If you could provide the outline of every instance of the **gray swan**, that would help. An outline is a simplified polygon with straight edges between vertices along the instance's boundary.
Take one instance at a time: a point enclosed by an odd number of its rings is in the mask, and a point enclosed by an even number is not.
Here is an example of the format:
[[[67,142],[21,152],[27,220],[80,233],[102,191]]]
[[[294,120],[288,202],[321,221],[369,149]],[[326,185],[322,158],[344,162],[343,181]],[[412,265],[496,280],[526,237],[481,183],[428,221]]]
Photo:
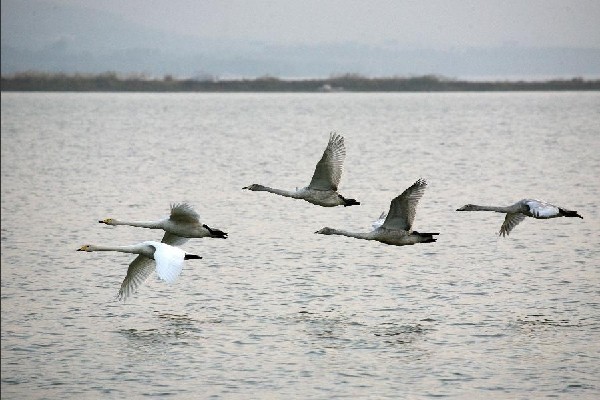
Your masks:
[[[190,238],[201,238],[206,237],[227,239],[227,233],[217,229],[211,228],[205,224],[201,224],[199,214],[187,203],[181,203],[177,204],[171,204],[170,217],[155,221],[123,221],[112,218],[107,218],[98,222],[108,225],[125,225],[153,229],[160,229],[166,232],[161,242],[172,245],[180,245],[186,242]]]
[[[177,280],[183,268],[184,260],[191,259],[199,259],[203,258],[194,254],[189,254],[178,248],[167,244],[153,241],[148,241],[127,246],[99,246],[87,244],[80,247],[77,251],[93,252],[96,251],[114,251],[126,253],[139,254],[129,265],[126,276],[123,281],[117,296],[118,300],[124,300],[134,293],[141,284],[149,277],[153,270],[156,270],[158,277],[166,282],[171,283]],[[154,266],[152,260],[156,261]]]
[[[423,179],[419,179],[401,194],[392,200],[389,211],[386,216],[382,213],[380,220],[385,216],[385,220],[380,225],[377,220],[374,224],[375,229],[370,232],[362,233],[356,233],[325,227],[314,233],[328,235],[341,235],[361,239],[378,241],[385,244],[401,246],[404,245],[412,245],[418,243],[430,243],[436,241],[435,235],[439,235],[439,233],[422,233],[412,230],[412,227],[416,212],[416,207],[420,199],[423,195],[427,184]]]
[[[559,217],[577,217],[582,219],[584,218],[575,211],[568,210],[548,203],[540,200],[530,199],[523,199],[518,202],[509,206],[485,206],[468,204],[455,211],[492,211],[507,214],[498,234],[504,237],[510,233],[512,229],[527,217],[539,219],[547,219]]]
[[[343,164],[346,154],[345,146],[343,137],[334,132],[330,134],[330,139],[321,159],[317,164],[311,181],[309,185],[295,191],[290,191],[272,188],[258,184],[252,184],[242,188],[252,191],[265,191],[279,195],[296,199],[301,199],[316,205],[327,207],[359,205],[361,203],[353,199],[347,199],[337,192],[341,178],[343,169]]]

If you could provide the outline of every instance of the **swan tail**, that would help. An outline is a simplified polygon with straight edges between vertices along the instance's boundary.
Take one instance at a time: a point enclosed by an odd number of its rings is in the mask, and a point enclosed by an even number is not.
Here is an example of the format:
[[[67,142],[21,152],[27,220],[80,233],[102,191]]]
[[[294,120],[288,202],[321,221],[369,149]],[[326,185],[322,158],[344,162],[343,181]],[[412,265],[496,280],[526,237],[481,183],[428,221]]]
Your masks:
[[[222,231],[218,229],[215,229],[211,228],[205,224],[202,226],[209,231],[211,237],[216,238],[228,239],[227,238],[228,233]]]
[[[359,205],[362,204],[358,201],[354,199],[348,199],[339,194],[338,193],[339,198],[343,201],[343,206],[345,207],[355,205]]]
[[[566,217],[577,217],[582,219],[584,218],[580,215],[579,215],[577,211],[572,211],[559,208],[559,215]]]
[[[438,241],[436,240],[438,239],[433,236],[438,235],[440,234],[438,233],[426,233],[418,232],[414,231],[413,233],[418,234],[421,239],[421,243],[430,243]]]

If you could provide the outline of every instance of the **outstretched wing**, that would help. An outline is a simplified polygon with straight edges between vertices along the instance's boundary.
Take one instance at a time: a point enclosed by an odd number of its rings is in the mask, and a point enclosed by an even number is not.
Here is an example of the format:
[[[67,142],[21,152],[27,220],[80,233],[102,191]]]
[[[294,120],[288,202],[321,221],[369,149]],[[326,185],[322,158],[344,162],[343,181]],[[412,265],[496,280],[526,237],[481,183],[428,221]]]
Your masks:
[[[387,215],[385,211],[381,213],[377,220],[375,220],[372,224],[372,228],[375,229],[376,229],[382,226],[384,222]]]
[[[137,291],[138,287],[142,285],[151,274],[154,269],[155,269],[153,260],[143,255],[138,255],[129,265],[125,279],[123,281],[117,296],[118,300],[126,300],[131,295]]]
[[[343,169],[343,164],[346,153],[344,142],[344,138],[336,133],[332,132],[327,146],[320,161],[317,163],[309,188],[320,190],[332,190],[337,191],[340,182]]]
[[[155,243],[155,249],[154,258],[156,262],[156,270],[159,278],[169,283],[175,282],[178,278],[182,271],[185,257],[185,252],[182,250],[176,247],[160,243]]]
[[[186,223],[190,223],[199,222],[200,216],[189,204],[185,203],[177,203],[171,205],[171,212],[169,218],[173,221]]]
[[[504,221],[499,232],[499,235],[504,237],[510,233],[514,227],[518,225],[522,221],[526,218],[526,215],[519,213],[507,213]]]
[[[388,229],[410,231],[415,217],[417,204],[423,195],[427,184],[425,180],[420,179],[402,193],[391,201],[390,209],[382,227]]]
[[[167,232],[166,231],[161,242],[167,244],[174,246],[179,246],[185,243],[189,240],[189,238],[183,237]]]

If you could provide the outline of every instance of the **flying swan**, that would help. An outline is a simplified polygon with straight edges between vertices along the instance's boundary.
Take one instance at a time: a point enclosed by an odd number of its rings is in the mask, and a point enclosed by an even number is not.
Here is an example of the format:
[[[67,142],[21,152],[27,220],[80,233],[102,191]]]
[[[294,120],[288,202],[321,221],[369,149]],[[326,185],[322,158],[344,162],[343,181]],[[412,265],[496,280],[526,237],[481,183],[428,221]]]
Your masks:
[[[344,138],[333,131],[330,135],[329,141],[321,159],[317,164],[310,184],[306,187],[294,191],[290,191],[272,188],[257,184],[252,184],[243,188],[252,191],[265,191],[279,195],[296,199],[302,199],[313,204],[325,207],[333,207],[341,205],[346,206],[358,205],[361,203],[353,199],[347,199],[337,192],[343,169],[343,164],[346,154],[344,142]]]
[[[220,230],[211,228],[205,224],[201,224],[199,214],[187,203],[181,203],[177,204],[171,204],[170,217],[155,221],[137,221],[131,222],[123,221],[112,218],[107,218],[98,222],[108,225],[125,225],[153,229],[163,229],[165,232],[162,242],[171,245],[180,245],[186,242],[190,238],[201,238],[206,237],[227,239],[227,233]]]
[[[386,217],[383,213],[378,220],[373,223],[374,231],[363,233],[354,233],[327,227],[321,229],[315,233],[327,235],[342,235],[359,239],[374,240],[387,244],[400,246],[405,245],[412,245],[416,243],[428,243],[437,241],[434,236],[440,233],[421,233],[416,231],[412,231],[412,226],[415,216],[417,203],[423,195],[427,184],[423,179],[419,179],[411,186],[398,196],[391,201],[390,208]],[[380,223],[384,217],[384,221]]]
[[[515,226],[516,226],[528,216],[537,219],[547,219],[559,217],[577,217],[584,218],[575,211],[567,210],[540,200],[530,199],[524,199],[510,206],[484,206],[468,204],[455,211],[492,211],[507,214],[498,234],[504,237],[510,233]]]
[[[189,254],[178,248],[167,244],[153,241],[146,241],[135,245],[123,246],[109,246],[83,245],[76,251],[84,251],[88,252],[101,251],[114,251],[128,253],[139,254],[129,265],[128,270],[117,296],[118,300],[125,300],[136,291],[139,286],[148,278],[154,269],[155,269],[159,278],[169,283],[175,282],[181,273],[185,259],[199,259],[203,258],[194,254]],[[151,264],[153,259],[155,262],[155,267]]]

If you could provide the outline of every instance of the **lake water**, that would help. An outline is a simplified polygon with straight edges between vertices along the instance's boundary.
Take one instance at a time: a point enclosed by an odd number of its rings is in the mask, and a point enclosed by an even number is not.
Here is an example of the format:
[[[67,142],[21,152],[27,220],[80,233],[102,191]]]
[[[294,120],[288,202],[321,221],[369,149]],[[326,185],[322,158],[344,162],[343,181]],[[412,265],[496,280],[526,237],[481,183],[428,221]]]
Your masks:
[[[2,93],[1,104],[1,347],[2,399],[160,398],[247,399],[425,398],[442,397],[466,399],[599,398],[600,382],[600,92],[574,93],[214,94]],[[206,224],[229,232],[228,240],[192,239],[182,247],[205,258],[187,261],[181,278],[171,286],[153,277],[124,304],[114,300],[132,255],[111,252],[87,253],[74,251],[82,244],[123,245],[162,238],[162,232],[125,226],[111,227],[97,223],[106,217],[148,221],[168,215],[170,202],[190,201]],[[366,232],[392,199],[421,177],[430,183],[418,206],[414,229],[440,233],[437,243],[399,247],[338,236],[314,235],[323,226]],[[272,194],[241,189],[252,182],[290,190],[307,185],[332,130],[346,137],[347,155],[340,193],[360,201],[361,206],[326,208]],[[580,213],[585,218],[525,219],[506,239],[497,235],[504,216],[496,213],[455,213],[465,203],[508,205],[526,197],[540,198]]]

